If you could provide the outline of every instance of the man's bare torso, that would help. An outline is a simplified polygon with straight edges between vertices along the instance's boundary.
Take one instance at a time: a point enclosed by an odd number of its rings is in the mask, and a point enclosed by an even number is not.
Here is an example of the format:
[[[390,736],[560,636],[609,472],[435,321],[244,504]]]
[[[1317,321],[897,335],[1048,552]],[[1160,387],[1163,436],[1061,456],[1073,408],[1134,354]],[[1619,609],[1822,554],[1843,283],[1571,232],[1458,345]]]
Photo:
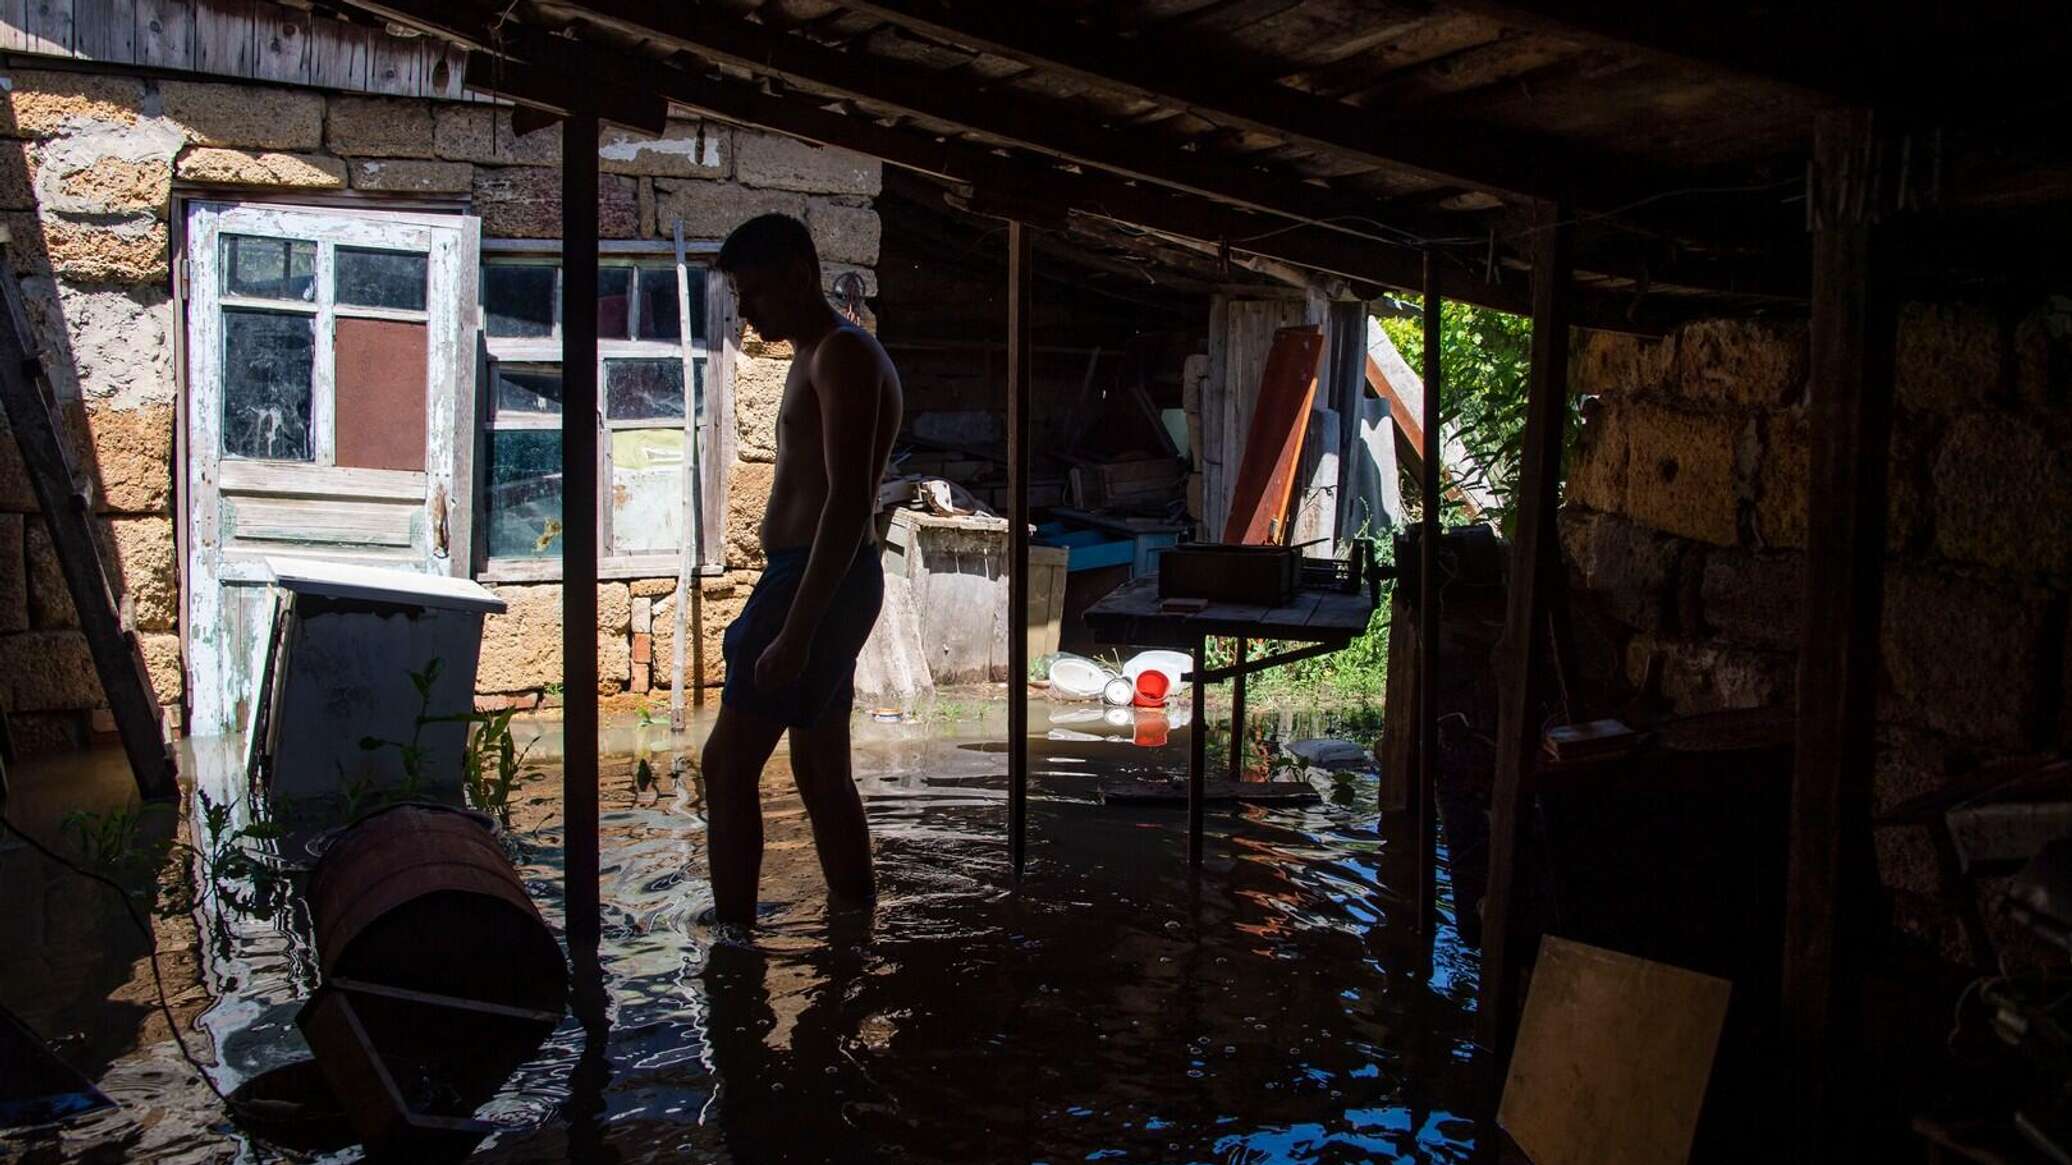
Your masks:
[[[817,348],[797,350],[784,388],[777,421],[775,475],[759,535],[765,550],[806,547],[812,543],[828,491],[826,453],[819,402],[810,378]],[[869,434],[832,434],[833,440],[870,440],[873,456],[872,489],[876,489],[901,422],[903,402],[898,374],[876,339],[860,329],[844,325],[821,339],[820,345],[845,332],[862,339],[876,356],[877,376],[874,384],[819,386],[824,391],[875,391],[879,395],[875,430]]]

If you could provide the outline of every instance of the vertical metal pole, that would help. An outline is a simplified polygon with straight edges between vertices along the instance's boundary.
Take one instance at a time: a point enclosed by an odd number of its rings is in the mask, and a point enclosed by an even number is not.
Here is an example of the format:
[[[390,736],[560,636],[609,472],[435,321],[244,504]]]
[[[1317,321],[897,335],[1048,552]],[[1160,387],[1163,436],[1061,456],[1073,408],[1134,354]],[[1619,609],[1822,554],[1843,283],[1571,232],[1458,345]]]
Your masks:
[[[1797,1112],[1796,1160],[1840,1160],[1858,1116],[1841,1057],[1860,1037],[1861,936],[1873,903],[1868,883],[1876,876],[1870,826],[1886,521],[1888,456],[1897,322],[1890,281],[1884,275],[1877,218],[1903,196],[1891,172],[1901,152],[1880,136],[1868,110],[1824,112],[1817,121],[1808,195],[1814,230],[1810,342],[1811,498],[1819,499],[1809,512],[1795,758],[1788,846],[1789,859],[1782,986],[1784,1031],[1791,1044],[1786,1081]]]
[[[1436,563],[1440,536],[1441,483],[1440,396],[1442,388],[1442,308],[1436,258],[1428,251],[1424,257],[1423,288],[1422,432],[1425,438],[1421,470],[1422,512],[1420,526],[1418,629],[1415,704],[1417,711],[1417,771],[1409,776],[1410,807],[1415,839],[1416,917],[1419,933],[1430,935],[1435,918],[1437,696],[1440,624]]]
[[[1198,635],[1193,646],[1192,674],[1190,678],[1192,705],[1188,798],[1188,817],[1189,827],[1188,850],[1190,867],[1200,867],[1203,857],[1204,809],[1204,785],[1206,762],[1206,740],[1209,728],[1206,717],[1206,683],[1203,674],[1206,668],[1207,638]]]
[[[1015,879],[1020,882],[1026,861],[1028,754],[1028,678],[1027,621],[1029,577],[1029,523],[1028,482],[1030,459],[1029,431],[1031,402],[1031,301],[1033,285],[1032,239],[1028,228],[1019,222],[1009,222],[1008,379],[1008,488],[1010,493],[1009,676],[1010,853]]]
[[[1229,779],[1234,782],[1242,778],[1244,761],[1246,678],[1242,670],[1246,659],[1248,643],[1247,637],[1236,637],[1235,648],[1235,666],[1239,669],[1232,679],[1233,687],[1232,730],[1229,754]]]
[[[1501,652],[1498,764],[1491,801],[1490,880],[1484,907],[1484,960],[1478,1036],[1500,1081],[1515,1035],[1519,952],[1512,911],[1518,879],[1517,856],[1523,833],[1527,780],[1540,750],[1540,721],[1548,648],[1546,621],[1549,589],[1560,584],[1556,522],[1566,410],[1571,225],[1568,204],[1541,203],[1537,210],[1533,267],[1530,378],[1508,586],[1508,610]],[[1426,433],[1427,456],[1436,452],[1438,434]]]
[[[598,805],[597,601],[599,420],[596,303],[597,282],[598,121],[593,114],[567,116],[563,130],[562,202],[563,234],[562,603],[564,708],[564,866],[567,937],[573,959],[595,961],[600,935]]]

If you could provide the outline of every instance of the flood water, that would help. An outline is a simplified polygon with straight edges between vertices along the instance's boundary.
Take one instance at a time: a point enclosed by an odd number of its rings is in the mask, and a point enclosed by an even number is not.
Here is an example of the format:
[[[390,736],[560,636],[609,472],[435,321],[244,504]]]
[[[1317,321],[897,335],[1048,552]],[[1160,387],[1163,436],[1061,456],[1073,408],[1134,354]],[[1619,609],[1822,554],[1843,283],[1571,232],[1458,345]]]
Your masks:
[[[1004,708],[993,704],[977,720],[857,725],[857,774],[875,841],[882,899],[869,917],[828,911],[806,819],[780,752],[765,778],[764,920],[752,944],[718,943],[695,919],[708,904],[701,793],[688,765],[704,727],[686,734],[680,759],[665,728],[636,730],[603,766],[603,982],[610,1036],[599,1049],[572,1016],[481,1115],[502,1127],[477,1156],[491,1161],[1458,1162],[1474,1154],[1473,952],[1459,949],[1442,868],[1442,928],[1429,948],[1409,931],[1407,842],[1381,840],[1374,777],[1316,778],[1321,805],[1210,810],[1206,862],[1197,877],[1186,864],[1185,808],[1116,808],[1097,802],[1102,779],[1182,774],[1190,728],[1153,735],[1034,704],[1029,873],[1016,893],[1005,847]],[[0,1160],[355,1160],[354,1152],[298,1158],[240,1134],[185,1068],[153,1013],[148,959],[114,912],[17,851],[0,855],[0,873],[30,871],[72,922],[43,930],[43,963],[0,955],[0,988],[66,963],[113,965],[114,972],[44,987],[32,1012],[122,1107],[43,1129],[0,1133]],[[278,918],[159,922],[160,961],[175,1013],[221,1089],[306,1053],[292,1020],[316,975],[305,929],[293,910]],[[524,880],[550,921],[560,927],[558,775],[530,788],[512,823]],[[1315,712],[1281,725],[1290,735],[1331,735],[1340,718]],[[1377,736],[1372,714],[1355,718],[1365,744]]]

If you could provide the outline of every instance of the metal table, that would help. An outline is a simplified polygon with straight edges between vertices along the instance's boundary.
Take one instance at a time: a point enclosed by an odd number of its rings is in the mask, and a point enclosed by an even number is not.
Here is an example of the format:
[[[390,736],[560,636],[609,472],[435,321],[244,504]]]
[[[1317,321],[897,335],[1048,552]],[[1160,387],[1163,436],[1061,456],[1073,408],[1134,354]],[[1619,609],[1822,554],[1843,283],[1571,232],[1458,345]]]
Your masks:
[[[1083,615],[1094,637],[1102,643],[1187,650],[1193,662],[1189,676],[1193,714],[1189,771],[1189,860],[1196,866],[1202,861],[1206,740],[1205,690],[1209,683],[1233,681],[1231,776],[1235,779],[1241,767],[1246,676],[1257,671],[1341,650],[1368,628],[1375,599],[1364,586],[1354,592],[1304,588],[1283,606],[1269,607],[1217,602],[1197,610],[1164,610],[1155,574],[1131,580],[1091,606]],[[1236,661],[1214,670],[1204,667],[1206,640],[1212,636],[1236,638]],[[1266,639],[1305,644],[1295,649],[1253,659],[1246,656],[1250,639]]]

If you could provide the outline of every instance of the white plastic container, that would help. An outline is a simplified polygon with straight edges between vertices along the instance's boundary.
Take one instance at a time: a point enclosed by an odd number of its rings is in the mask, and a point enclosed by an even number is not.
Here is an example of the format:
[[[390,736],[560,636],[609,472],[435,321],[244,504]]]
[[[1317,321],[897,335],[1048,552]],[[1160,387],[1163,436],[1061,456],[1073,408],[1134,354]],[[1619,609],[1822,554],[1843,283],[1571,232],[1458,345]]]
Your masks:
[[[1052,690],[1060,696],[1075,699],[1098,699],[1110,681],[1116,678],[1115,673],[1092,660],[1080,656],[1065,654],[1053,661],[1048,672]]]
[[[1145,670],[1159,670],[1168,678],[1169,692],[1175,692],[1183,686],[1183,678],[1192,668],[1192,659],[1185,653],[1161,649],[1142,651],[1123,664],[1123,675],[1134,684],[1138,675]]]

